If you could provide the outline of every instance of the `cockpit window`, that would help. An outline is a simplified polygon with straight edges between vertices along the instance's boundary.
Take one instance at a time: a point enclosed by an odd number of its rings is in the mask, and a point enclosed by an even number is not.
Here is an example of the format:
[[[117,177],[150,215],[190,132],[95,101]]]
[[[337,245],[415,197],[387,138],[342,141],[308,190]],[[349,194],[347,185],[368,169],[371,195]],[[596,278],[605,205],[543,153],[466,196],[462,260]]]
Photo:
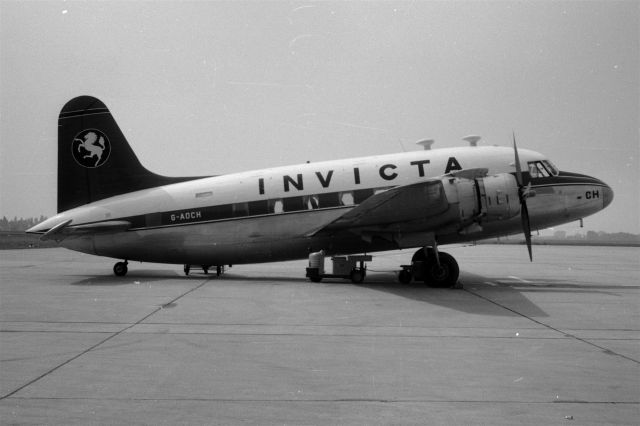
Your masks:
[[[529,171],[531,178],[537,178],[544,177],[544,174],[542,174],[542,170],[544,170],[544,169],[539,162],[530,162],[528,163],[529,169]]]
[[[547,160],[543,160],[542,162],[549,172],[554,176],[555,176],[559,175],[559,171],[558,169],[551,161]]]
[[[549,177],[558,173],[555,167],[551,167],[551,163],[545,160],[543,161],[537,161],[529,162],[528,164],[530,176],[533,178],[538,178]]]

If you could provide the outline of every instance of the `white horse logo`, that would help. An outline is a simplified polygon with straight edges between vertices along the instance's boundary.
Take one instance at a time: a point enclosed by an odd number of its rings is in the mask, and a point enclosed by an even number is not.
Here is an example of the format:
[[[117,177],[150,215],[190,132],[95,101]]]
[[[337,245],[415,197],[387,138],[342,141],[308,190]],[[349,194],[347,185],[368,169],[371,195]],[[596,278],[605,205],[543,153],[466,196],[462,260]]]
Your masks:
[[[93,168],[98,167],[106,162],[110,152],[110,148],[108,140],[104,134],[97,130],[92,129],[90,130],[86,130],[80,133],[74,138],[72,146],[73,151],[73,155],[77,163],[84,167]]]

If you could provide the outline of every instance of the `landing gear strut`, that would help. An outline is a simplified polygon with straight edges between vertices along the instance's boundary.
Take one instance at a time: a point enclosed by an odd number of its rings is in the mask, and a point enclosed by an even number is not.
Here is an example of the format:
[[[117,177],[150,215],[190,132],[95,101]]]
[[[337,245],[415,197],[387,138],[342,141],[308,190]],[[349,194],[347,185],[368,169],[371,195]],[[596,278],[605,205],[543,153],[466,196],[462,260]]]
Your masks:
[[[128,270],[128,261],[125,260],[124,262],[118,262],[114,265],[113,270],[113,271],[116,276],[124,276],[127,274]]]

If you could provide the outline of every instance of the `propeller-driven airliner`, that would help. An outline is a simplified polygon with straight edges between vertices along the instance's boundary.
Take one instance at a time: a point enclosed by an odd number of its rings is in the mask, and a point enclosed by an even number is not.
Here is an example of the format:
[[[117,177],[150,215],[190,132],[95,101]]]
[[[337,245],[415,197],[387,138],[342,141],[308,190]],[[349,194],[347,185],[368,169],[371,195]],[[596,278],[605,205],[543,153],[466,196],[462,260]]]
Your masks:
[[[477,138],[467,138],[472,146],[434,149],[303,164],[214,176],[168,177],[152,173],[141,164],[105,104],[92,96],[80,96],[69,101],[62,109],[58,123],[58,148],[57,215],[27,230],[71,250],[119,259],[113,268],[114,275],[125,276],[130,261],[181,264],[188,275],[191,265],[199,265],[206,271],[215,265],[219,274],[225,265],[272,262],[309,258],[306,276],[315,282],[331,274],[324,274],[324,256],[334,256],[334,270],[346,270],[344,275],[356,283],[364,280],[369,253],[399,249],[417,248],[409,263],[398,270],[400,282],[423,281],[432,286],[454,286],[459,276],[459,266],[452,256],[440,250],[440,246],[523,232],[531,260],[531,229],[542,229],[578,220],[606,208],[613,200],[613,190],[601,180],[581,174],[560,171],[546,156],[534,151],[517,148],[514,134],[512,147],[477,146]]]

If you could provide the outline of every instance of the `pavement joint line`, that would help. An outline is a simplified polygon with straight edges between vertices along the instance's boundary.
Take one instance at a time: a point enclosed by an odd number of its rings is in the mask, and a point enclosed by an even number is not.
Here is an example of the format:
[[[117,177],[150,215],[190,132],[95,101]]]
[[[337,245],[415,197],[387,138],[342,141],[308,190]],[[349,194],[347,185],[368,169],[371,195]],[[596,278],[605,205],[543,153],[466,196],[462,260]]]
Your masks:
[[[209,282],[212,278],[210,277],[194,287],[179,295],[170,301],[159,306],[150,313],[145,316],[134,323],[128,325],[124,328],[116,332],[112,332],[109,336],[65,361],[61,363],[16,389],[4,395],[0,396],[0,401],[10,397],[20,391],[35,383],[75,360],[88,353],[112,339],[124,333],[128,330],[140,324],[158,312],[164,309],[164,307],[173,303],[193,292],[199,289]]]
[[[427,403],[450,404],[462,403],[466,404],[470,403],[515,404],[590,404],[613,405],[639,405],[640,401],[600,401],[578,400],[551,400],[547,401],[515,400],[452,400],[430,399],[392,399],[370,398],[344,398],[286,399],[246,398],[248,399],[236,398],[211,398],[195,397],[183,398],[179,397],[171,398],[137,398],[72,397],[24,397],[18,396],[11,399],[14,400],[56,400],[89,401],[95,400],[104,401],[126,401],[143,402],[176,401],[243,403],[359,403]]]
[[[488,298],[468,289],[463,288],[463,290],[479,298],[484,300],[524,318],[539,325],[568,337],[599,349],[604,353],[617,356],[629,360],[636,364],[640,365],[640,361],[625,355],[612,351],[612,350],[596,344],[586,339],[577,336],[568,332],[563,331],[533,318]]]
[[[133,334],[148,335],[162,334],[160,335],[203,335],[226,336],[265,336],[276,337],[280,336],[323,337],[377,338],[384,337],[403,339],[476,339],[480,340],[501,339],[544,340],[553,340],[574,339],[577,338],[569,333],[563,333],[563,336],[557,337],[522,336],[506,336],[494,335],[488,336],[466,335],[417,334],[411,334],[399,335],[393,334],[341,333],[281,332],[266,333],[246,332],[184,331],[163,331],[129,331]],[[0,329],[0,333],[55,333],[62,334],[66,333],[81,334],[112,334],[115,332],[109,331],[71,331],[49,330],[4,330]],[[594,340],[605,341],[638,341],[640,338],[615,338],[599,337]]]

